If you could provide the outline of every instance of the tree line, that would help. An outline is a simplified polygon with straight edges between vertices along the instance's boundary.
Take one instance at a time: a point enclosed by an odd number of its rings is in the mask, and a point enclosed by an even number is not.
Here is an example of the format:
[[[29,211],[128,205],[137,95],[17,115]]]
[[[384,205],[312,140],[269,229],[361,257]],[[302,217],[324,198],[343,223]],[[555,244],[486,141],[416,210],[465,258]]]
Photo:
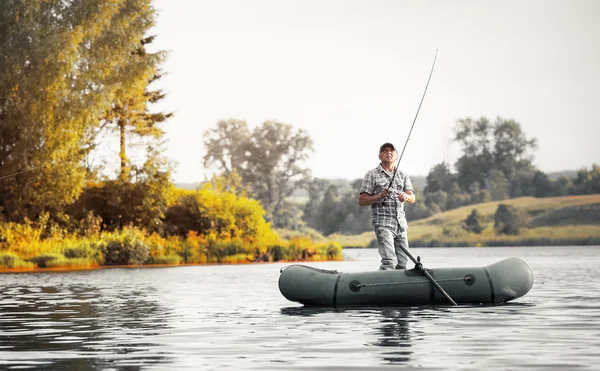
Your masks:
[[[454,164],[455,172],[451,171],[450,164],[442,162],[434,166],[428,173],[424,189],[416,189],[418,196],[418,203],[405,205],[408,220],[416,220],[426,218],[437,213],[469,205],[491,201],[497,201],[523,196],[546,197],[600,193],[600,166],[593,164],[590,169],[580,169],[575,177],[561,176],[554,180],[533,165],[533,153],[536,148],[536,139],[527,138],[517,120],[498,118],[493,122],[484,116],[476,120],[467,117],[456,122],[453,140],[461,145],[461,155]],[[314,180],[309,188],[309,200],[304,208],[304,221],[310,226],[326,234],[337,233],[356,234],[371,230],[368,208],[361,208],[356,205],[356,200],[361,184],[361,178],[350,182],[351,186],[342,190],[338,185],[330,184],[325,180]],[[510,209],[501,209],[496,220],[498,233],[513,232],[518,219]]]
[[[215,128],[206,131],[204,137],[207,150],[204,160],[206,166],[215,166],[227,175],[236,168],[253,196],[261,201],[267,211],[267,217],[276,227],[290,229],[310,227],[325,235],[334,233],[356,234],[371,230],[369,218],[370,210],[357,205],[357,198],[362,182],[361,178],[346,183],[311,177],[310,171],[303,163],[313,150],[311,138],[302,130],[294,131],[292,125],[269,121],[251,131],[245,121],[232,119],[220,121]],[[484,116],[475,120],[467,117],[456,122],[453,140],[461,146],[461,155],[454,164],[455,172],[451,170],[450,164],[443,162],[435,165],[428,173],[424,189],[416,189],[419,199],[417,203],[405,206],[409,220],[423,219],[437,213],[469,205],[524,196],[546,197],[600,193],[600,166],[593,164],[590,169],[580,169],[575,177],[561,176],[554,180],[533,165],[533,154],[536,148],[536,140],[527,137],[517,121],[499,117],[493,122]],[[290,196],[298,189],[306,190],[308,197],[304,204],[294,203]],[[505,225],[508,218],[500,217],[499,223]],[[505,215],[507,210],[501,210],[500,215]]]

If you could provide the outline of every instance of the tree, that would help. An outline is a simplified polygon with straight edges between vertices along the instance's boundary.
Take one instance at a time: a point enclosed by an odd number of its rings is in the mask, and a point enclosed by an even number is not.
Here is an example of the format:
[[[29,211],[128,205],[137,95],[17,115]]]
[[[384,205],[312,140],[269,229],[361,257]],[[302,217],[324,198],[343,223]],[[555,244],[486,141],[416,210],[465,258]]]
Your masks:
[[[493,127],[487,118],[483,117],[476,121],[474,121],[469,117],[457,121],[455,128],[455,134],[454,141],[459,142],[463,148],[463,154],[457,161],[455,165],[458,172],[458,181],[461,188],[466,190],[472,184],[477,182],[483,187],[493,164],[493,160],[492,147],[493,149],[492,135]]]
[[[446,163],[443,162],[436,165],[432,168],[427,176],[426,181],[426,185],[424,191],[426,193],[430,193],[442,190],[443,191],[448,191],[451,183],[455,181],[455,177],[451,173]]]
[[[500,170],[494,169],[490,173],[488,179],[486,179],[486,188],[490,191],[491,199],[495,201],[499,200],[503,200],[508,198],[509,192],[508,186],[508,182],[503,173]]]
[[[530,151],[536,149],[536,139],[527,139],[522,130],[520,124],[514,120],[505,120],[498,117],[494,127],[494,149],[493,153],[494,163],[494,168],[502,171],[507,180],[513,181],[519,171],[532,168]]]
[[[494,229],[496,234],[518,235],[520,231],[522,219],[519,214],[516,208],[505,204],[499,204],[496,211],[494,215]]]
[[[341,205],[337,185],[330,185],[325,192],[319,210],[318,220],[319,220],[319,230],[325,235],[329,235],[336,232],[339,232],[345,220],[347,215],[340,206]]]
[[[476,182],[489,190],[491,185],[490,179],[503,179],[496,174],[492,175],[492,171],[496,170],[502,172],[507,183],[511,185],[510,194],[514,196],[529,193],[528,183],[522,181],[530,178],[530,173],[534,171],[531,152],[536,148],[536,140],[527,138],[522,131],[520,124],[514,120],[506,120],[498,117],[492,125],[487,118],[483,117],[476,121],[468,118],[457,121],[454,140],[461,144],[463,153],[456,163],[457,177],[461,189],[466,190]]]
[[[208,130],[204,132],[204,144],[206,148],[206,153],[203,159],[205,168],[215,164],[219,170],[227,177],[235,168],[244,179],[248,166],[248,162],[251,139],[251,134],[245,121],[233,119],[222,120],[217,123],[216,128]]]
[[[536,171],[532,180],[534,191],[533,195],[536,197],[547,197],[553,195],[555,190],[554,189],[552,182],[546,174],[540,171]]]
[[[573,181],[574,192],[577,194],[593,194],[600,193],[600,165],[593,164],[590,170],[584,169],[579,170],[577,174],[577,178]]]
[[[477,209],[473,209],[469,216],[464,220],[462,222],[462,228],[472,233],[479,234],[485,229],[485,225],[483,223],[483,216],[479,213]]]
[[[226,173],[230,172],[235,168],[242,177],[244,183],[248,184],[254,197],[260,200],[266,211],[268,220],[273,220],[283,206],[284,200],[292,194],[294,190],[306,184],[310,178],[310,171],[304,164],[312,150],[312,140],[305,131],[301,129],[295,132],[291,125],[275,121],[265,121],[262,126],[257,127],[250,133],[246,123],[239,120],[219,121],[215,129],[209,130],[204,133],[204,141],[207,151],[204,157],[205,166],[215,165]]]
[[[121,86],[121,71],[129,65],[131,55],[138,47],[147,26],[147,14],[152,12],[149,0],[79,1],[5,0],[0,9],[0,176],[5,176],[0,182],[0,206],[7,219],[20,220],[24,217],[34,218],[45,210],[60,211],[77,199],[83,188],[86,175],[82,160],[89,149],[86,145],[86,136],[109,109]]]
[[[162,77],[159,66],[164,60],[166,53],[162,51],[150,54],[145,47],[155,39],[154,35],[141,39],[138,48],[131,53],[129,65],[122,69],[120,79],[122,83],[121,88],[117,90],[116,95],[111,108],[100,122],[98,129],[93,132],[89,142],[92,143],[102,132],[118,132],[120,145],[119,153],[120,163],[119,178],[124,182],[130,182],[131,165],[127,157],[128,137],[149,138],[159,142],[164,133],[160,125],[173,115],[172,113],[156,112],[150,112],[150,105],[159,102],[166,96],[161,90],[150,90],[150,85]],[[146,14],[146,30],[153,25],[153,13]]]
[[[308,199],[303,208],[303,219],[308,226],[320,231],[318,215],[319,215],[319,210],[325,190],[328,189],[331,184],[327,179],[315,178],[307,183]]]

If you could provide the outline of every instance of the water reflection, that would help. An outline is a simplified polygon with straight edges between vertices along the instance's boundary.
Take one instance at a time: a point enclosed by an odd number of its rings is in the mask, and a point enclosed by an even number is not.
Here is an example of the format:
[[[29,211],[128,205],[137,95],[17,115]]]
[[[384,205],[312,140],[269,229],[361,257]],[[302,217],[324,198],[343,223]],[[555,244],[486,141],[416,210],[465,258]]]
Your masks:
[[[408,319],[411,312],[409,309],[382,309],[380,312],[381,318],[379,319],[380,323],[379,332],[380,332],[378,340],[374,345],[390,349],[383,353],[383,359],[393,364],[400,364],[408,362],[412,353],[409,348],[412,346]]]
[[[380,353],[381,359],[387,363],[394,364],[404,364],[410,361],[412,343],[411,334],[410,323],[416,321],[410,318],[416,313],[420,313],[418,309],[407,307],[398,308],[394,307],[369,307],[357,309],[358,308],[331,308],[309,307],[288,307],[280,309],[282,314],[291,316],[312,317],[327,313],[340,313],[345,314],[350,317],[361,317],[363,322],[367,316],[368,320],[375,319],[378,324],[374,330],[376,340],[367,345],[383,348]]]
[[[37,369],[86,369],[110,367],[125,367],[132,370],[140,369],[142,365],[155,364],[168,361],[168,355],[153,351],[159,344],[147,341],[148,337],[159,334],[167,326],[165,317],[168,313],[153,300],[150,292],[113,290],[106,291],[93,287],[81,285],[41,286],[0,287],[0,365],[13,368],[30,367]]]

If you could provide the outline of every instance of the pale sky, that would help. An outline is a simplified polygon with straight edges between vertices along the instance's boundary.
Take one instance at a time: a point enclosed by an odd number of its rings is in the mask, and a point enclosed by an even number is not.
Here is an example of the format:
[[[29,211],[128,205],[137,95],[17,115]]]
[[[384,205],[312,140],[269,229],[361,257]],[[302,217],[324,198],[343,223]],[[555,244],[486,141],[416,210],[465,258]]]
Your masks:
[[[315,177],[357,179],[378,164],[378,146],[388,140],[401,149],[406,139],[425,87],[436,49],[438,56],[432,79],[400,167],[411,175],[426,175],[434,165],[445,160],[453,164],[459,156],[459,146],[451,143],[456,119],[500,116],[518,121],[527,136],[539,140],[533,163],[544,172],[579,169],[600,161],[600,0],[498,1],[306,0],[153,0],[158,12],[155,47],[171,52],[163,68],[168,74],[160,82],[168,95],[160,107],[176,114],[165,126],[168,141],[167,156],[176,163],[175,182],[201,182],[215,170],[202,168],[203,132],[214,127],[219,120],[232,118],[245,120],[251,128],[270,120],[277,120],[306,130],[314,141],[314,151],[308,163]]]

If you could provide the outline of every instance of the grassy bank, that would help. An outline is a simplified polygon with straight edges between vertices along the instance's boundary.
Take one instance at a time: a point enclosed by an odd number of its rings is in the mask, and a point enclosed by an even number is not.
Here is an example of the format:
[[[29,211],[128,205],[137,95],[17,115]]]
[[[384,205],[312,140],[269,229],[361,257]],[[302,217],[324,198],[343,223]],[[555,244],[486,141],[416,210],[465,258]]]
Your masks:
[[[29,225],[14,224],[0,226],[2,241],[0,245],[0,271],[28,271],[42,269],[90,269],[114,266],[169,266],[195,264],[245,264],[257,262],[292,261],[321,261],[342,259],[342,246],[335,242],[315,242],[310,237],[278,238],[265,245],[250,243],[238,238],[219,238],[214,235],[198,235],[192,232],[184,238],[174,236],[165,238],[134,227],[112,232],[104,232],[89,236],[81,236],[54,231],[47,235],[48,231],[44,231]]]
[[[491,246],[537,246],[560,245],[600,245],[600,195],[585,195],[548,198],[540,198],[526,197],[467,206],[435,215],[428,218],[409,223],[409,237],[411,246],[416,247]],[[501,203],[515,207],[522,218],[520,233],[516,236],[496,235],[494,231],[494,214]],[[373,231],[354,236],[332,235],[328,240],[337,242],[344,247],[375,247],[374,241],[375,237]],[[460,226],[474,208],[480,213],[485,227],[480,234],[469,233]]]

